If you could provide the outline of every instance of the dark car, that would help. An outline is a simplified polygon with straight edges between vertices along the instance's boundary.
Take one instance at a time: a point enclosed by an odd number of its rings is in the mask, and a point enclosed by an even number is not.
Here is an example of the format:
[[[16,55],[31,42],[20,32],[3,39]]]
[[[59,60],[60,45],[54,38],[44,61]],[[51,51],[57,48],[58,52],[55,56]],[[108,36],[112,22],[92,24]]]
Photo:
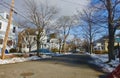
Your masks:
[[[31,52],[40,52],[41,55],[45,55],[54,56],[56,54],[47,49],[38,49],[40,50],[35,50]]]
[[[5,54],[8,54],[9,53],[7,49],[5,50]],[[0,52],[1,54],[2,50],[0,47]]]

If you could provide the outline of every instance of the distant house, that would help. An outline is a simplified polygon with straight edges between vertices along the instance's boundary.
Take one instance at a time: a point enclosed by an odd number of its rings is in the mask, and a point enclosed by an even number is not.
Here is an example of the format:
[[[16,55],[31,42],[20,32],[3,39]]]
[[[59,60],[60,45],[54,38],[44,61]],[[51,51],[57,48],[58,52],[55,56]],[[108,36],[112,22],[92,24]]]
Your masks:
[[[36,37],[38,30],[39,29],[32,28],[28,28],[19,33],[18,38],[18,50],[21,52],[29,52],[29,48],[31,45],[31,51],[36,50],[37,50],[37,43],[36,39],[37,35]],[[44,28],[42,35],[43,34],[41,38],[40,38],[42,42],[41,43],[41,48],[52,50],[50,49],[59,49],[60,44],[59,46],[59,40],[56,38],[50,38],[47,34],[46,36],[46,32]]]
[[[8,40],[6,49],[8,50],[12,48],[15,48],[16,46],[17,39],[17,35],[15,34],[17,34],[18,24],[14,22],[13,18],[12,20],[12,23],[10,27],[10,31],[8,36]],[[5,35],[6,30],[8,23],[9,14],[6,12],[0,12],[0,48],[4,47],[3,46],[3,42]]]
[[[55,38],[51,38],[49,44],[50,47],[48,48],[53,49],[59,49],[60,47],[59,39]]]
[[[19,38],[18,41],[18,50],[22,52],[29,52],[29,48],[31,45],[31,51],[38,49],[37,48],[37,44],[36,46],[37,42],[36,39],[37,31],[39,30],[32,28],[28,28],[19,33],[18,38]],[[48,48],[47,43],[47,37],[45,33],[45,29],[43,32],[43,36],[41,37],[42,41],[41,47],[44,48]]]
[[[96,51],[104,51],[108,52],[108,41],[109,41],[107,36],[105,36],[101,38],[94,42],[93,50]],[[115,41],[114,46],[117,46],[118,44],[119,43]]]

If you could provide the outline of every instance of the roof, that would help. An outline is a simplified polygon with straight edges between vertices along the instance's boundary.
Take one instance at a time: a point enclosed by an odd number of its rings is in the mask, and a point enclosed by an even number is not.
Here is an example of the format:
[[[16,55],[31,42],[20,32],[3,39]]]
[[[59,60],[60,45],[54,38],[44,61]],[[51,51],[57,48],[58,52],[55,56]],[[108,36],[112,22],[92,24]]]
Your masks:
[[[28,28],[24,30],[21,32],[28,33],[30,34],[28,35],[35,35],[37,30],[38,29]]]
[[[27,28],[20,33],[23,33],[25,34],[29,33],[29,35],[36,35],[36,31],[40,30],[39,29],[33,28]],[[41,31],[42,33],[42,28]]]
[[[99,43],[103,42],[108,39],[108,36],[104,36],[99,39],[93,42],[96,43],[97,43],[101,42]]]

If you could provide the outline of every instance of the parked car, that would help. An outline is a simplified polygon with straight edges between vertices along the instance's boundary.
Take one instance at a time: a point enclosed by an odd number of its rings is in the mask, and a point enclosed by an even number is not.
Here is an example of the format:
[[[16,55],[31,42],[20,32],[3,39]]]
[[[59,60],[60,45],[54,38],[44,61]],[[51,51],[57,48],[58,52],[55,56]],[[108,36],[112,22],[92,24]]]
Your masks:
[[[38,49],[40,50],[35,50],[31,52],[40,52],[40,55],[44,55],[53,56],[56,54],[47,49]]]
[[[5,54],[8,54],[9,53],[7,49],[5,50]],[[2,52],[2,48],[0,48],[0,54]]]

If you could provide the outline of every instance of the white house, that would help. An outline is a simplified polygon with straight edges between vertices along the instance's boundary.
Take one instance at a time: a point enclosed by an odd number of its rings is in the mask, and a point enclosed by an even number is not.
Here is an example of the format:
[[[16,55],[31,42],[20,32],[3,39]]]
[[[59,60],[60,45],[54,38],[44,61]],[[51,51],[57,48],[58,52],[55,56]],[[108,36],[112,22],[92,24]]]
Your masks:
[[[4,47],[3,46],[3,42],[5,35],[6,30],[8,23],[9,14],[6,12],[0,12],[0,48]],[[12,48],[16,47],[17,38],[16,34],[16,30],[17,32],[18,27],[17,23],[14,22],[12,18],[12,23],[10,27],[10,31],[8,36],[8,40],[6,49],[8,50]]]
[[[59,49],[60,48],[60,44],[59,39],[55,38],[51,38],[49,44],[50,48],[49,46],[50,49],[56,49],[54,48]]]
[[[29,52],[29,48],[31,45],[31,51],[36,50],[37,50],[37,46],[36,43],[37,45],[36,36],[38,34],[37,31],[39,29],[30,28],[28,28],[24,30],[20,33],[19,34],[18,46],[19,44],[18,49],[18,50],[22,52]],[[48,45],[47,44],[47,37],[44,29],[43,31],[41,39],[40,37],[41,41],[40,39],[41,43],[41,48],[47,48],[50,46]]]
[[[22,52],[29,52],[29,49],[31,49],[31,51],[37,50],[37,44],[36,37],[38,36],[36,36],[38,33],[37,34],[38,30],[39,29],[32,28],[28,28],[19,33],[18,48],[19,51]],[[49,38],[49,36],[47,36],[45,29],[44,29],[42,33],[42,37],[40,37],[41,41],[40,39],[41,43],[40,41],[41,45],[40,43],[41,47],[42,48],[51,50],[52,49],[56,49],[54,48],[59,49],[60,48],[59,41],[58,39],[54,38]]]

